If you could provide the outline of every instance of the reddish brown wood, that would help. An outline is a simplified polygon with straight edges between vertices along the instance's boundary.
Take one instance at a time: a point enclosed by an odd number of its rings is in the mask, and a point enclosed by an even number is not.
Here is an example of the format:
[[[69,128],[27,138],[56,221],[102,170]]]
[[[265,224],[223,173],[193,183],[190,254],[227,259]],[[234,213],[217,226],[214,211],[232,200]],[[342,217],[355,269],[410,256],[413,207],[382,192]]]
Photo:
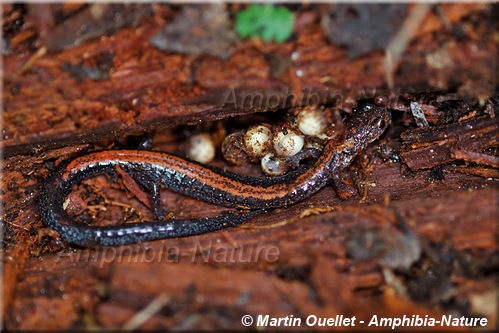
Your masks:
[[[59,52],[39,53],[51,32],[63,26],[54,19],[62,16],[70,27],[73,15],[87,15],[90,7],[79,4],[44,6],[38,14],[34,3],[26,13],[16,12],[11,4],[4,5],[4,31],[11,44],[4,58],[3,124],[1,189],[3,242],[3,324],[9,329],[135,328],[130,320],[153,303],[160,309],[147,315],[140,329],[243,329],[240,321],[243,314],[300,317],[345,315],[369,320],[370,316],[432,315],[453,314],[488,317],[490,329],[497,325],[497,316],[490,305],[497,292],[498,251],[497,120],[497,48],[491,4],[450,4],[434,6],[415,35],[394,78],[395,88],[391,94],[386,90],[383,50],[376,50],[357,59],[349,59],[345,47],[330,44],[322,30],[319,17],[330,7],[305,4],[298,15],[293,39],[282,44],[255,40],[238,41],[230,58],[197,57],[158,51],[147,40],[175,18],[180,9],[167,5],[150,5],[152,15],[133,26],[113,26],[113,31]],[[45,177],[60,163],[85,152],[125,145],[127,137],[157,131],[152,148],[173,153],[181,152],[182,138],[175,131],[176,126],[225,119],[219,123],[204,125],[221,137],[228,127],[266,116],[255,112],[273,111],[293,104],[301,93],[349,112],[361,98],[372,98],[393,108],[394,121],[383,139],[360,155],[348,172],[360,195],[341,201],[330,186],[304,202],[270,212],[241,227],[209,234],[108,249],[76,249],[62,240],[39,219],[38,194]],[[136,198],[140,191],[122,179],[99,176],[74,189],[68,210],[86,222],[93,213],[97,224],[104,225],[125,219],[153,219],[150,210]],[[226,209],[164,191],[162,201],[178,217],[213,216]],[[409,102],[415,101],[422,105],[431,126],[427,129],[414,129]],[[97,80],[82,78],[74,68],[99,68],[98,64],[109,64],[113,66]],[[261,174],[255,165],[230,166],[219,158],[211,164],[245,174]],[[453,110],[438,107],[439,102],[461,100]],[[247,97],[262,94],[262,103]],[[234,12],[242,5],[229,5],[228,10]],[[281,102],[269,105],[271,97]]]
[[[452,256],[459,266],[441,278],[460,279],[456,289],[465,288],[470,278],[462,274],[465,269],[487,269],[497,249],[495,220],[497,216],[497,190],[489,189],[470,192],[464,191],[437,198],[420,198],[398,201],[388,206],[378,205],[360,207],[347,205],[333,212],[301,218],[296,217],[303,208],[295,207],[281,213],[260,219],[245,227],[201,236],[118,248],[109,248],[96,251],[67,249],[63,253],[43,255],[43,259],[29,258],[17,284],[16,295],[8,312],[8,320],[20,319],[20,328],[27,329],[50,323],[52,328],[63,329],[76,325],[87,327],[98,324],[108,328],[122,328],[130,317],[145,307],[158,295],[165,293],[167,298],[160,312],[152,316],[142,328],[178,327],[193,328],[240,327],[239,320],[242,315],[265,313],[275,316],[340,313],[361,318],[367,314],[392,315],[399,313],[436,313],[428,307],[410,304],[389,293],[381,302],[365,294],[365,290],[375,290],[387,283],[378,269],[390,267],[382,259],[402,250],[393,242],[393,235],[401,232],[394,224],[398,216],[405,221],[411,231],[419,236],[424,255],[433,255],[436,266],[445,263],[441,253],[424,250],[425,244],[436,243],[445,244],[457,252]],[[378,232],[383,242],[390,242],[394,248],[379,257],[375,256],[366,261],[356,262],[346,256],[345,246],[360,233]],[[482,264],[461,262],[461,254],[474,253],[475,260],[482,258]],[[393,302],[405,302],[404,311],[396,310]],[[54,320],[48,322],[44,313],[47,306],[52,309],[50,315]],[[187,320],[193,312],[201,317],[195,321]],[[395,273],[398,278],[403,278],[405,274]],[[430,297],[437,299],[441,295],[437,293]],[[62,315],[65,320],[55,320]]]
[[[438,126],[416,129],[407,131],[401,134],[404,146],[401,152],[401,156],[403,160],[412,170],[427,169],[456,160],[462,160],[499,168],[498,159],[491,155],[481,154],[481,152],[487,148],[495,147],[499,144],[499,140],[497,134],[499,131],[499,121],[494,117],[486,117],[479,119],[473,119],[445,126]]]
[[[156,129],[197,122],[201,118],[207,120],[224,118],[247,112],[268,110],[283,103],[273,104],[271,96],[281,102],[289,100],[291,95],[304,96],[303,101],[331,101],[347,109],[359,98],[385,92],[384,56],[382,52],[374,52],[368,57],[348,60],[344,48],[331,45],[324,36],[318,21],[313,21],[303,27],[294,40],[283,44],[246,41],[237,44],[233,55],[227,60],[205,57],[198,61],[178,54],[162,52],[151,46],[147,40],[164,25],[161,15],[168,17],[171,13],[157,12],[155,19],[143,20],[139,27],[118,29],[114,34],[57,53],[51,52],[28,61],[33,53],[15,54],[4,59],[5,74],[3,99],[4,121],[3,140],[0,144],[6,156],[74,144],[94,142],[99,138],[143,133]],[[464,92],[476,91],[475,95],[484,98],[490,94],[487,87],[494,87],[496,76],[489,69],[498,57],[492,34],[482,20],[472,19],[482,23],[469,33],[473,40],[458,40],[452,34],[442,33],[440,38],[447,40],[431,39],[431,33],[442,27],[437,14],[431,14],[422,24],[425,28],[415,38],[401,67],[401,74],[395,77],[395,92],[405,87],[422,90],[461,87]],[[94,67],[104,57],[112,57],[112,69],[107,80],[78,79],[62,69],[64,63]],[[462,17],[486,15],[488,6],[480,5],[443,6],[442,10],[450,24],[457,24]],[[263,104],[245,106],[224,98],[231,92],[231,87],[237,88],[244,97],[249,92],[265,95]],[[298,57],[279,78],[272,77],[272,62],[266,59],[275,55],[289,60],[293,53]],[[445,61],[454,65],[441,68],[429,61],[424,55],[445,52]],[[425,53],[418,52],[424,47]]]

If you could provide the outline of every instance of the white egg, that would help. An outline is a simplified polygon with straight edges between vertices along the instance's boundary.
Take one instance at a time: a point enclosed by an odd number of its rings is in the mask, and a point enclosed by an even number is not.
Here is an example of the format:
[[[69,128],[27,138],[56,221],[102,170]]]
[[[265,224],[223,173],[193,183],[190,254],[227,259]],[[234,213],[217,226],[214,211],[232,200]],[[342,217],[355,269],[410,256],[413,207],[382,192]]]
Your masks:
[[[244,136],[244,144],[246,149],[249,154],[255,157],[259,157],[265,154],[265,153],[270,147],[271,143],[271,139],[272,133],[270,128],[266,126],[262,125],[254,125],[249,128],[246,132]]]
[[[266,175],[275,176],[284,174],[288,169],[289,168],[285,161],[279,158],[274,156],[272,153],[268,153],[262,158],[261,163],[261,167],[263,171]]]
[[[215,147],[212,140],[210,135],[206,133],[201,133],[193,136],[189,139],[188,143],[188,147],[187,154],[189,158],[200,163],[209,163],[214,159],[215,155]]]
[[[323,133],[326,127],[326,119],[323,110],[313,107],[306,107],[298,113],[297,118],[298,129],[305,135],[314,136],[321,135],[319,134]]]
[[[304,138],[291,130],[284,129],[274,133],[273,142],[273,146],[276,153],[280,156],[287,157],[292,156],[298,153],[303,148],[304,144]]]

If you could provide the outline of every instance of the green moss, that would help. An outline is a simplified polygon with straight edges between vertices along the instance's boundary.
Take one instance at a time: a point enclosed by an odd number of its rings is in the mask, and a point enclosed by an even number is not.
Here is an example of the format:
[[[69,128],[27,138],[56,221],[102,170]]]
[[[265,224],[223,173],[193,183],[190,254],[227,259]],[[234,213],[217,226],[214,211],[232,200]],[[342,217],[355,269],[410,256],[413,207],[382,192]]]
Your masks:
[[[238,35],[243,38],[252,37],[259,37],[266,41],[274,40],[278,42],[283,42],[291,37],[294,21],[294,14],[284,7],[267,4],[260,5],[256,4],[252,4],[246,9],[241,11],[236,14],[235,30]]]

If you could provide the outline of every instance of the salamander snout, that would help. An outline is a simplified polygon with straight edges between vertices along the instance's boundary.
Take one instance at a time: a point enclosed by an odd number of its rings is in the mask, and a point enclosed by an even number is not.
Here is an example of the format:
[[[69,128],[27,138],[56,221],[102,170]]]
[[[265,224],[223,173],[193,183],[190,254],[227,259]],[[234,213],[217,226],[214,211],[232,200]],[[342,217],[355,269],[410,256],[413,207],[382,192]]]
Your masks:
[[[389,125],[391,121],[391,113],[389,109],[384,107],[373,107],[369,108],[365,108],[356,114],[350,119],[350,123],[347,132],[347,138],[350,137],[355,142],[357,149],[362,149],[370,143],[379,138]]]

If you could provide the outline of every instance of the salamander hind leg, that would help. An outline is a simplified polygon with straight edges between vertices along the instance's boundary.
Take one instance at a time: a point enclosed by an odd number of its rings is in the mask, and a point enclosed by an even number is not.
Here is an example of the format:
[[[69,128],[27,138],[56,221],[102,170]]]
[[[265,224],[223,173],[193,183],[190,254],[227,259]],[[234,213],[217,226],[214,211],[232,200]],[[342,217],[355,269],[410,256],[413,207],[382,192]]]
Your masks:
[[[168,213],[161,203],[160,182],[160,179],[155,179],[146,173],[132,169],[128,170],[122,170],[121,168],[117,168],[118,172],[123,178],[125,186],[142,202],[147,206],[152,209],[159,220],[164,220]],[[137,183],[148,192],[146,195],[141,188],[138,188]]]

